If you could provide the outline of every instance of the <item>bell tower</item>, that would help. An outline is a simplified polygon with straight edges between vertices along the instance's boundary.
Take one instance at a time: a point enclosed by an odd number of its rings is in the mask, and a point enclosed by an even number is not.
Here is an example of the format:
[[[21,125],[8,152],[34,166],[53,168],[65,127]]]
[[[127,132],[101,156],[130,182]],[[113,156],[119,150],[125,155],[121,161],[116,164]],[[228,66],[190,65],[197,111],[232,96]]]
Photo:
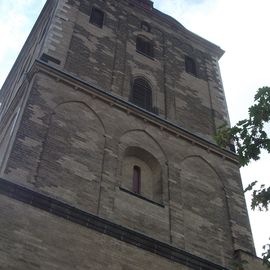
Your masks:
[[[236,255],[255,254],[236,155],[232,150],[219,148],[213,140],[217,127],[229,118],[218,63],[224,52],[221,48],[191,32],[174,19],[154,8],[152,0],[52,0],[47,2],[14,65],[0,93],[0,206],[1,231],[3,235],[0,259],[3,269],[123,269],[137,270],[141,269],[230,270]]]

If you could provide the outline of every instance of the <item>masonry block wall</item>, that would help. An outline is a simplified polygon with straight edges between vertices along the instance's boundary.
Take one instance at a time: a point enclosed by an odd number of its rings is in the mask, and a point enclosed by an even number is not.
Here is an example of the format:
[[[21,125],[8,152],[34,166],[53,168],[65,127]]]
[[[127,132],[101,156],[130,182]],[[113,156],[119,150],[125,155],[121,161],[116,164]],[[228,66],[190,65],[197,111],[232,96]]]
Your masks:
[[[8,152],[11,146],[10,135],[19,116],[21,108],[26,97],[26,89],[29,83],[27,76],[27,74],[32,66],[36,59],[40,57],[44,49],[44,43],[53,13],[56,7],[56,1],[52,0],[46,4],[41,15],[40,15],[22,49],[7,78],[0,91],[0,131],[1,129],[0,138],[0,151],[3,155],[0,155],[0,171],[2,168],[2,164],[6,162],[4,153]]]
[[[171,18],[155,10],[142,9],[135,1],[74,1],[60,0],[44,48],[44,53],[54,58],[50,63],[86,81],[97,85],[106,91],[111,92],[129,101],[131,85],[136,77],[143,76],[148,80],[153,90],[153,105],[160,116],[170,120],[178,125],[212,141],[218,125],[229,120],[217,60],[224,52],[218,47],[186,30],[182,25]],[[141,35],[153,42],[153,57],[148,57],[136,51],[136,38]],[[90,23],[91,10],[95,8],[104,11],[104,19],[102,28]],[[189,56],[195,59],[197,68],[197,77],[185,72],[185,56]],[[141,22],[148,22],[151,31],[146,31],[141,28]],[[200,118],[195,116],[200,114]]]
[[[2,269],[27,269],[31,270],[42,269],[61,269],[72,270],[76,269],[85,270],[112,269],[116,270],[123,269],[135,270],[148,268],[153,269],[188,270],[193,269],[184,265],[179,268],[179,264],[168,259],[142,249],[133,245],[129,245],[121,241],[73,223],[62,218],[56,217],[45,211],[41,211],[8,198],[4,196],[0,195],[1,207],[0,217],[1,223],[1,238],[0,257]]]
[[[17,131],[16,138],[4,174],[5,178],[51,196],[80,209],[89,212],[176,246],[220,264],[227,265],[233,256],[234,245],[249,250],[253,249],[244,202],[237,164],[232,160],[224,160],[222,155],[217,155],[172,134],[158,126],[151,124],[145,119],[129,113],[125,110],[91,95],[91,90],[83,91],[43,74],[37,74],[33,79],[33,85]],[[160,168],[160,181],[161,198],[155,190],[149,195],[143,195],[148,201],[129,193],[130,187],[125,183],[128,179],[124,178],[125,153],[128,148],[133,149],[132,157],[136,157],[136,151],[143,150],[154,157]]]
[[[35,62],[35,55],[29,56],[33,64],[27,72],[27,79],[22,79],[19,111],[12,123],[2,122],[8,131],[2,137],[3,154],[1,162],[1,176],[13,188],[5,188],[1,196],[1,213],[6,213],[3,259],[8,249],[18,253],[17,246],[30,245],[32,253],[22,248],[20,256],[26,258],[24,262],[17,257],[13,261],[6,259],[5,264],[12,269],[24,269],[31,264],[30,269],[39,269],[39,260],[56,270],[76,265],[81,269],[108,269],[108,264],[114,269],[144,269],[150,265],[155,269],[179,269],[174,256],[170,255],[173,262],[121,242],[127,235],[122,235],[117,241],[76,224],[69,220],[70,212],[75,211],[101,218],[128,232],[134,232],[138,240],[147,236],[157,246],[168,245],[165,249],[178,249],[217,265],[199,268],[182,264],[180,269],[224,269],[231,266],[235,251],[239,249],[255,254],[236,155],[215,145],[212,140],[217,126],[228,117],[217,61],[224,51],[190,32],[173,19],[149,6],[141,6],[139,1],[84,1],[61,0],[49,2],[43,11],[41,18],[50,11],[51,16],[48,24],[45,19],[36,29],[46,28],[43,45]],[[152,111],[141,108],[130,99],[135,79],[144,77],[152,89]],[[149,57],[139,52],[135,42],[139,35],[153,42],[153,56]],[[67,211],[57,212],[62,218],[43,212],[48,201],[65,205]],[[139,194],[134,192],[132,178],[134,165],[140,167],[142,180]],[[98,27],[90,22],[91,11],[95,8],[104,12],[103,27]],[[186,58],[195,59],[196,74],[187,73]],[[143,21],[152,29],[148,32],[140,27]],[[49,238],[41,231],[38,224],[48,229]],[[36,206],[42,210],[33,207],[36,197],[43,198]],[[74,245],[81,255],[75,254],[71,255]],[[7,113],[12,114],[13,106],[7,106]],[[134,264],[141,256],[145,257],[138,265]],[[33,261],[31,254],[36,254],[37,261]],[[27,192],[33,195],[30,199],[25,197]],[[0,187],[4,188],[6,182],[0,182]],[[109,260],[102,260],[101,249],[103,255]],[[18,203],[17,197],[26,204]],[[66,247],[59,251],[60,244]]]

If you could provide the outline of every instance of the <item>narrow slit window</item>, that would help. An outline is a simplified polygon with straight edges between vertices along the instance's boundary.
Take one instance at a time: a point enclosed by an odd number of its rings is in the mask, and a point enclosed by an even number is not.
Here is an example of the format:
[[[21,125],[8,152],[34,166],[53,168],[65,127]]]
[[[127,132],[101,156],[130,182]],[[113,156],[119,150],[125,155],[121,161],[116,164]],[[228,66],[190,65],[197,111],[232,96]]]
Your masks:
[[[186,72],[192,74],[192,75],[197,76],[197,72],[195,60],[190,57],[186,56],[185,59],[185,64]]]
[[[93,8],[91,13],[90,20],[91,23],[101,28],[103,27],[104,16],[104,12],[103,12],[100,10],[96,8]]]
[[[141,184],[141,170],[139,166],[134,166],[133,169],[133,192],[137,194],[140,194]]]
[[[144,37],[140,36],[138,36],[136,40],[136,50],[141,53],[152,58],[154,57],[153,44],[151,41]]]

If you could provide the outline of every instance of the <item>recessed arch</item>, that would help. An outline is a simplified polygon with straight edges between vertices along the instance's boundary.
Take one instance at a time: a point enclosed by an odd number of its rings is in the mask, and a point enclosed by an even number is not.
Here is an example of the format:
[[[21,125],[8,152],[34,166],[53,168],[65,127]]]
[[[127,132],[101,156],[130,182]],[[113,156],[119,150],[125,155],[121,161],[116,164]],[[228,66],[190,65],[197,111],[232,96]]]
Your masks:
[[[90,212],[96,213],[98,208],[98,192],[101,180],[105,143],[105,131],[103,123],[96,113],[89,106],[83,102],[77,101],[68,101],[57,105],[54,109],[51,115],[46,136],[43,145],[43,149],[40,156],[40,160],[35,183],[37,187],[45,191],[49,190],[51,194],[75,206]]]
[[[132,129],[124,132],[120,135],[119,144],[121,144],[121,140],[122,142],[125,137],[129,136],[129,134],[137,134],[135,135],[131,135],[135,137],[138,136],[144,136],[149,139],[145,141],[151,140],[150,141],[154,142],[154,143],[162,154],[163,158],[162,159],[166,164],[168,160],[168,158],[167,154],[165,151],[162,146],[156,138],[150,133],[146,130],[142,129]]]
[[[142,195],[160,203],[167,199],[168,194],[167,179],[167,158],[165,152],[157,141],[149,134],[145,130],[136,129],[124,132],[120,138],[119,143],[119,151],[118,153],[119,157],[118,174],[120,181],[120,185],[124,185],[131,190],[132,184],[132,174],[134,166],[140,167],[142,180]],[[144,186],[146,190],[143,190]]]
[[[128,146],[125,150],[123,154],[121,170],[121,186],[126,188],[135,193],[159,203],[163,202],[162,201],[162,192],[163,188],[162,183],[162,168],[160,162],[149,152],[140,147],[136,146]]]
[[[223,183],[219,175],[211,164],[201,156],[197,155],[193,155],[184,158],[181,162],[180,184],[181,188],[181,201],[179,201],[183,208],[184,231],[185,247],[187,251],[198,250],[202,250],[201,255],[218,263],[228,260],[232,254],[230,254],[233,247],[232,229],[229,222],[230,217],[225,188]],[[200,234],[201,230],[203,230],[204,234]]]
[[[71,103],[74,104],[81,104],[89,109],[95,116],[99,121],[104,131],[104,134],[106,134],[106,129],[104,124],[101,118],[96,112],[95,110],[90,107],[92,106],[90,106],[86,103],[82,101],[74,100],[70,100],[63,102],[59,103],[54,107],[52,111],[52,115],[56,113],[55,112],[59,106],[63,106],[63,105]]]
[[[199,155],[191,155],[184,157],[180,162],[182,165],[184,161],[191,158],[197,158],[202,160],[202,162],[206,163],[215,173],[220,182],[220,183],[224,189],[225,194],[226,192],[226,188],[223,181],[222,182],[222,178],[219,173],[213,165],[207,160],[203,157]]]

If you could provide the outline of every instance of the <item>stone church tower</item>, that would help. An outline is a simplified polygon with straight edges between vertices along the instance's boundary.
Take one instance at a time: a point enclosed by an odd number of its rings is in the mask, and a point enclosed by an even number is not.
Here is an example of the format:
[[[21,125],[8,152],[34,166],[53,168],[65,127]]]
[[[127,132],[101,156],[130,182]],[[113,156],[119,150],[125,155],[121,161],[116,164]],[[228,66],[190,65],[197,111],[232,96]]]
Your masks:
[[[219,47],[187,30],[179,22],[155,9],[151,0],[50,0],[46,4],[10,73],[0,93],[0,210],[1,237],[0,248],[0,269],[32,270],[41,269],[89,270],[100,269],[140,270],[145,269],[220,270],[230,269],[236,254],[255,254],[239,172],[237,158],[232,150],[219,148],[213,140],[217,127],[229,119],[218,64],[223,52]]]

